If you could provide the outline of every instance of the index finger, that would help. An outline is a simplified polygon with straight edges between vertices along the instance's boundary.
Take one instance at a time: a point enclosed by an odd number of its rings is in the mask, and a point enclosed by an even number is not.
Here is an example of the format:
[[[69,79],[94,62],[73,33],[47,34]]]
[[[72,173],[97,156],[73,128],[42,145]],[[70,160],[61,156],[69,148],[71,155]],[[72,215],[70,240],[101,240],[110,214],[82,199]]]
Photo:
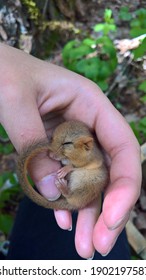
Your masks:
[[[108,227],[111,228],[115,227],[117,222],[123,219],[126,214],[133,206],[137,200],[140,192],[141,182],[141,171],[140,152],[140,148],[138,143],[131,129],[125,120],[121,115],[111,104],[107,102],[98,116],[96,124],[96,129],[99,139],[111,158],[110,177],[111,184],[109,186],[106,192],[106,196],[104,201],[103,212],[104,220]]]

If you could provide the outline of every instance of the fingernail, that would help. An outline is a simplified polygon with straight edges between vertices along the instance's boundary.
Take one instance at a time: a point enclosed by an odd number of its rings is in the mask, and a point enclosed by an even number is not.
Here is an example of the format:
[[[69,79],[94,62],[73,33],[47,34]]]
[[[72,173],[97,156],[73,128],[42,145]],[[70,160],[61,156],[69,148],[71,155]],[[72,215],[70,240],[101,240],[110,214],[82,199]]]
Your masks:
[[[94,251],[91,257],[87,258],[87,260],[93,260],[95,253],[95,251]]]
[[[72,231],[72,225],[68,230],[68,231]]]
[[[55,184],[56,177],[56,173],[55,173],[48,175],[44,177],[41,181],[37,182],[36,186],[40,193],[46,198],[51,201],[53,201],[59,198],[61,194],[57,188]]]
[[[100,254],[104,257],[106,257],[110,252],[112,248],[111,246],[108,251],[104,254]]]
[[[114,241],[109,247],[106,253],[102,254],[100,254],[104,257],[108,255],[114,246],[118,238],[118,236],[117,236]]]

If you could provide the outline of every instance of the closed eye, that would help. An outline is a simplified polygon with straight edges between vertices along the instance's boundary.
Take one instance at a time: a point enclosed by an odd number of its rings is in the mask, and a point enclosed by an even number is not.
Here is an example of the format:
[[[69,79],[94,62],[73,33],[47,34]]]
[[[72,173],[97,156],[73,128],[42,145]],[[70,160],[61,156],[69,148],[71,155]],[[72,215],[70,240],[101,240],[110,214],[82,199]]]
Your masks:
[[[64,145],[62,146],[67,145],[72,145],[74,143],[72,142],[66,142],[62,144]]]

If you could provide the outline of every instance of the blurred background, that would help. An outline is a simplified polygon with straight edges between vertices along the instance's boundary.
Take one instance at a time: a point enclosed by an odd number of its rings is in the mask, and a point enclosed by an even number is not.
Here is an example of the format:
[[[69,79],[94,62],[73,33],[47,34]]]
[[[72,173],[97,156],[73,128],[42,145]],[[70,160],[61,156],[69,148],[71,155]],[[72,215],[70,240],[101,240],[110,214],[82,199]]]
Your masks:
[[[104,93],[127,120],[136,136],[141,146],[142,156],[142,165],[143,177],[141,194],[132,212],[130,220],[127,224],[126,228],[129,242],[131,249],[131,259],[146,259],[146,35],[146,1],[142,0],[128,1],[112,1],[80,0],[14,0],[0,0],[0,41],[4,43],[22,50],[46,61],[60,65],[78,73],[90,79],[99,85],[102,89]],[[0,123],[0,249],[1,255],[6,255],[9,243],[9,238],[19,203],[23,196],[22,192],[17,179],[16,170],[16,153],[6,133]]]

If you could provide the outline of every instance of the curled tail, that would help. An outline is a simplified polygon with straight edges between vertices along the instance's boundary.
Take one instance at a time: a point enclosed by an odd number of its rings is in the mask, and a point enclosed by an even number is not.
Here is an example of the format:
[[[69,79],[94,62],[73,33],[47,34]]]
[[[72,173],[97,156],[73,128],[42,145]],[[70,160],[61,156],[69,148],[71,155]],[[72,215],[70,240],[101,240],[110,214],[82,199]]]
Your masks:
[[[18,156],[17,167],[17,171],[18,179],[22,188],[24,193],[34,202],[39,205],[46,208],[56,209],[73,210],[73,207],[68,203],[66,199],[62,196],[58,199],[55,201],[50,201],[41,195],[33,188],[29,182],[27,175],[27,171],[28,165],[33,158],[37,155],[42,152],[49,151],[49,143],[45,140],[41,140],[33,143],[23,149],[22,153]]]

